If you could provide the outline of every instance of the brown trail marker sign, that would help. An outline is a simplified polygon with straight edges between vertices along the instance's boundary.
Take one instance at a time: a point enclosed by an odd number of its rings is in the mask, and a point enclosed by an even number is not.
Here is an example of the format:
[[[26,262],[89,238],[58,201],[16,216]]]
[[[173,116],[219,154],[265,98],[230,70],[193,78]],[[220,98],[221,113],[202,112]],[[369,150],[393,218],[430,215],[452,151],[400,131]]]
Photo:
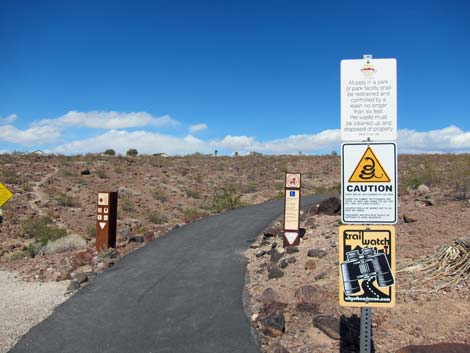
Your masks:
[[[380,307],[393,307],[395,303],[395,230],[393,226],[366,226],[353,225],[339,227],[339,298],[341,306]]]
[[[301,185],[301,173],[286,173],[285,178],[285,196],[284,219],[284,228],[283,245],[284,247],[291,246],[296,246],[300,244],[300,234],[299,230],[300,224],[300,207]]]
[[[116,247],[117,210],[118,192],[99,192],[98,194],[96,228],[97,226],[96,245],[96,249],[98,252],[109,248],[110,247]]]

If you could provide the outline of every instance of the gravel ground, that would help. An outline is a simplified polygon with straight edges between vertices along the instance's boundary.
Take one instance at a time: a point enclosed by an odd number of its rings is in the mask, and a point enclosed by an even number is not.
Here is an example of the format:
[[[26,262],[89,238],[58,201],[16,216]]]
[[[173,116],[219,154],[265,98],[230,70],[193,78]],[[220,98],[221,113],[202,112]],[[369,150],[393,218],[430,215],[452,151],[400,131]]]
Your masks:
[[[33,282],[25,282],[17,279],[15,275],[9,272],[0,271],[0,291],[1,295],[0,306],[0,353],[7,352],[17,341],[22,336],[32,327],[46,318],[51,314],[55,307],[66,300],[65,292],[69,281],[41,283]]]

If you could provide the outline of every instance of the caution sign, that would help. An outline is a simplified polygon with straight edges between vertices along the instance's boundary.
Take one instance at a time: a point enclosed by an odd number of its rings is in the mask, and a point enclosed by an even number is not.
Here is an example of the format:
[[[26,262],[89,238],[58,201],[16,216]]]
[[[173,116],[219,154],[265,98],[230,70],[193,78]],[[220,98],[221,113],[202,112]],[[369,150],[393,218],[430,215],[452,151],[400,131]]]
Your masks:
[[[4,205],[12,196],[13,198],[13,194],[4,184],[0,183],[0,207]]]
[[[391,307],[395,306],[395,230],[393,226],[340,226],[339,231],[339,297],[340,305],[348,306]]]
[[[358,165],[349,179],[349,183],[360,182],[390,182],[390,179],[378,159],[375,155],[370,146],[368,146]]]
[[[348,224],[395,224],[397,220],[397,166],[396,143],[343,143],[342,150],[342,222]]]

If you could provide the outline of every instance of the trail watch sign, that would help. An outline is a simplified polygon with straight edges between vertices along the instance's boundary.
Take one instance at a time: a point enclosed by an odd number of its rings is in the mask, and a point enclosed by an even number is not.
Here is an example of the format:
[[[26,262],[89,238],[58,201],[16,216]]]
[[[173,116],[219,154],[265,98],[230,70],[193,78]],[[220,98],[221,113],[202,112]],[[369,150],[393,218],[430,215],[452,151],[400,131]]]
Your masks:
[[[397,170],[396,143],[343,143],[342,148],[342,219],[343,223],[360,224],[395,224],[397,220]]]
[[[339,231],[339,297],[340,305],[347,306],[393,307],[395,303],[395,230],[393,226],[364,226],[352,225],[350,226],[340,226]]]

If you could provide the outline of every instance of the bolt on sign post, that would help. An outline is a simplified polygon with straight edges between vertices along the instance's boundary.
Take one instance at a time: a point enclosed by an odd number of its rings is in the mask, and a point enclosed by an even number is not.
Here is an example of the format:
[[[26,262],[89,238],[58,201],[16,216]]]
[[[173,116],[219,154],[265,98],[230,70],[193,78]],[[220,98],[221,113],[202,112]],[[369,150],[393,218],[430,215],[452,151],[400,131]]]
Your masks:
[[[285,178],[285,191],[284,224],[283,247],[296,246],[300,244],[300,234],[299,230],[300,226],[300,207],[301,185],[301,173],[286,173]]]
[[[339,262],[340,266],[339,277],[339,292],[340,306],[392,307],[395,305],[395,230],[393,226],[369,226],[352,225],[348,226],[340,226],[339,249]]]
[[[98,252],[112,247],[116,247],[117,214],[118,192],[99,192],[98,195],[96,227],[97,225],[96,245],[96,249]]]

